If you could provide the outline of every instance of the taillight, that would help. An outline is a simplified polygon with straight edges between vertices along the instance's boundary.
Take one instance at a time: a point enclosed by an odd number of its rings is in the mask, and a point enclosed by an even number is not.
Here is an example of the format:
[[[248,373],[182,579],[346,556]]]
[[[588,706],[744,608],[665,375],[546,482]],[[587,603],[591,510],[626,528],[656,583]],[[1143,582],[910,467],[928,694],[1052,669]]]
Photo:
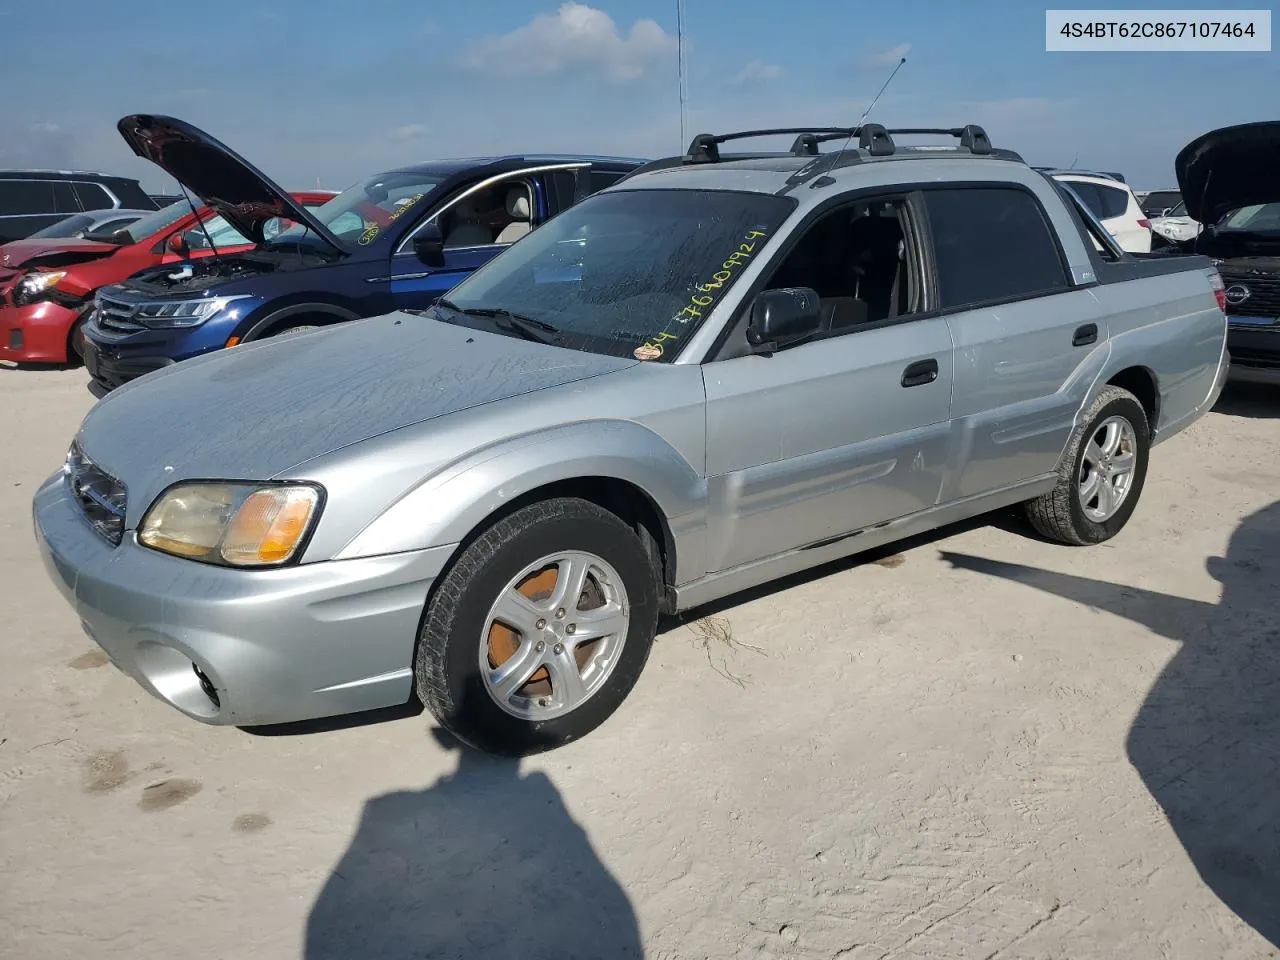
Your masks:
[[[1137,222],[1139,226],[1144,229],[1151,229],[1151,221],[1145,218],[1140,218]]]
[[[1215,269],[1209,272],[1211,285],[1220,311],[1226,313],[1226,306],[1225,285],[1220,273]]]

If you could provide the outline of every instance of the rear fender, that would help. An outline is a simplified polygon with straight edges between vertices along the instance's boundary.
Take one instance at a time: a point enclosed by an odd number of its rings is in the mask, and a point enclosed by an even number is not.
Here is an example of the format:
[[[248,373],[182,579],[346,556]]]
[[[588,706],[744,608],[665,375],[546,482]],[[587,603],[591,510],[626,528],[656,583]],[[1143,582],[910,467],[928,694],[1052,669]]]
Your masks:
[[[536,489],[567,480],[598,477],[627,481],[645,492],[658,507],[671,532],[679,565],[677,583],[705,573],[702,546],[707,494],[706,482],[676,450],[655,432],[635,422],[610,420],[573,423],[510,439],[472,452],[432,473],[404,494],[333,556],[338,560],[457,544],[504,506]]]

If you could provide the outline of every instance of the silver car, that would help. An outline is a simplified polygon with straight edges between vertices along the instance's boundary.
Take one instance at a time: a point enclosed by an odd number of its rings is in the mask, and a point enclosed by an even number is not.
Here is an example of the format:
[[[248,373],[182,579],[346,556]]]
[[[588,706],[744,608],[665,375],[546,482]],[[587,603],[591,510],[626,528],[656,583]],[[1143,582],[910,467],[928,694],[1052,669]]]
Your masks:
[[[444,726],[482,750],[521,754],[584,736],[619,707],[643,669],[660,617],[974,514],[1021,503],[1038,531],[1068,545],[1094,544],[1118,534],[1137,507],[1152,446],[1184,429],[1214,403],[1226,366],[1221,282],[1205,258],[1132,259],[1067,189],[991,144],[979,127],[934,132],[960,137],[959,146],[903,148],[880,126],[801,133],[789,154],[720,155],[725,137],[698,137],[685,157],[656,162],[530,233],[423,313],[399,313],[212,354],[145,376],[98,403],[86,417],[63,466],[34,496],[35,530],[50,572],[90,634],[120,669],[192,719],[250,726],[360,711],[420,698]],[[846,149],[819,152],[818,143],[852,137]]]

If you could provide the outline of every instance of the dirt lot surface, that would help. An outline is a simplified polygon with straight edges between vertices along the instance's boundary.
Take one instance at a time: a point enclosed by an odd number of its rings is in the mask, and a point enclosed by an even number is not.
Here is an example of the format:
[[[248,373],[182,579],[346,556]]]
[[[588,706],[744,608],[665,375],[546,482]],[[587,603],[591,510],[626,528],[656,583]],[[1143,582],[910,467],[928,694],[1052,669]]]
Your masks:
[[[152,698],[106,663],[45,577],[31,537],[29,500],[39,480],[56,468],[91,398],[82,371],[0,371],[0,957],[114,960],[471,957],[821,958],[825,960],[1076,958],[1234,960],[1280,955],[1280,393],[1230,391],[1215,413],[1155,452],[1143,501],[1127,530],[1106,546],[1076,550],[1037,542],[1014,523],[992,517],[742,598],[662,634],[636,691],[612,721],[578,744],[519,764],[459,754],[420,713],[353,727],[257,734],[196,724]]]

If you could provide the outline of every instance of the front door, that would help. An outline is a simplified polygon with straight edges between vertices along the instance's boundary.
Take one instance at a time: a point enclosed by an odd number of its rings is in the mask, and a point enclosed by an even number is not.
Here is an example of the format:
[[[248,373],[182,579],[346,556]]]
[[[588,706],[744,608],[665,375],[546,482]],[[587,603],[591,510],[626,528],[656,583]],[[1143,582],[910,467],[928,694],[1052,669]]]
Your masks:
[[[709,537],[709,571],[726,570],[789,550],[814,545],[936,505],[946,468],[953,370],[951,334],[945,317],[921,317],[923,290],[915,217],[905,197],[860,199],[816,220],[784,258],[764,287],[810,287],[820,295],[825,318],[822,338],[766,356],[749,355],[714,361],[703,366],[707,401],[707,475],[712,498]]]

